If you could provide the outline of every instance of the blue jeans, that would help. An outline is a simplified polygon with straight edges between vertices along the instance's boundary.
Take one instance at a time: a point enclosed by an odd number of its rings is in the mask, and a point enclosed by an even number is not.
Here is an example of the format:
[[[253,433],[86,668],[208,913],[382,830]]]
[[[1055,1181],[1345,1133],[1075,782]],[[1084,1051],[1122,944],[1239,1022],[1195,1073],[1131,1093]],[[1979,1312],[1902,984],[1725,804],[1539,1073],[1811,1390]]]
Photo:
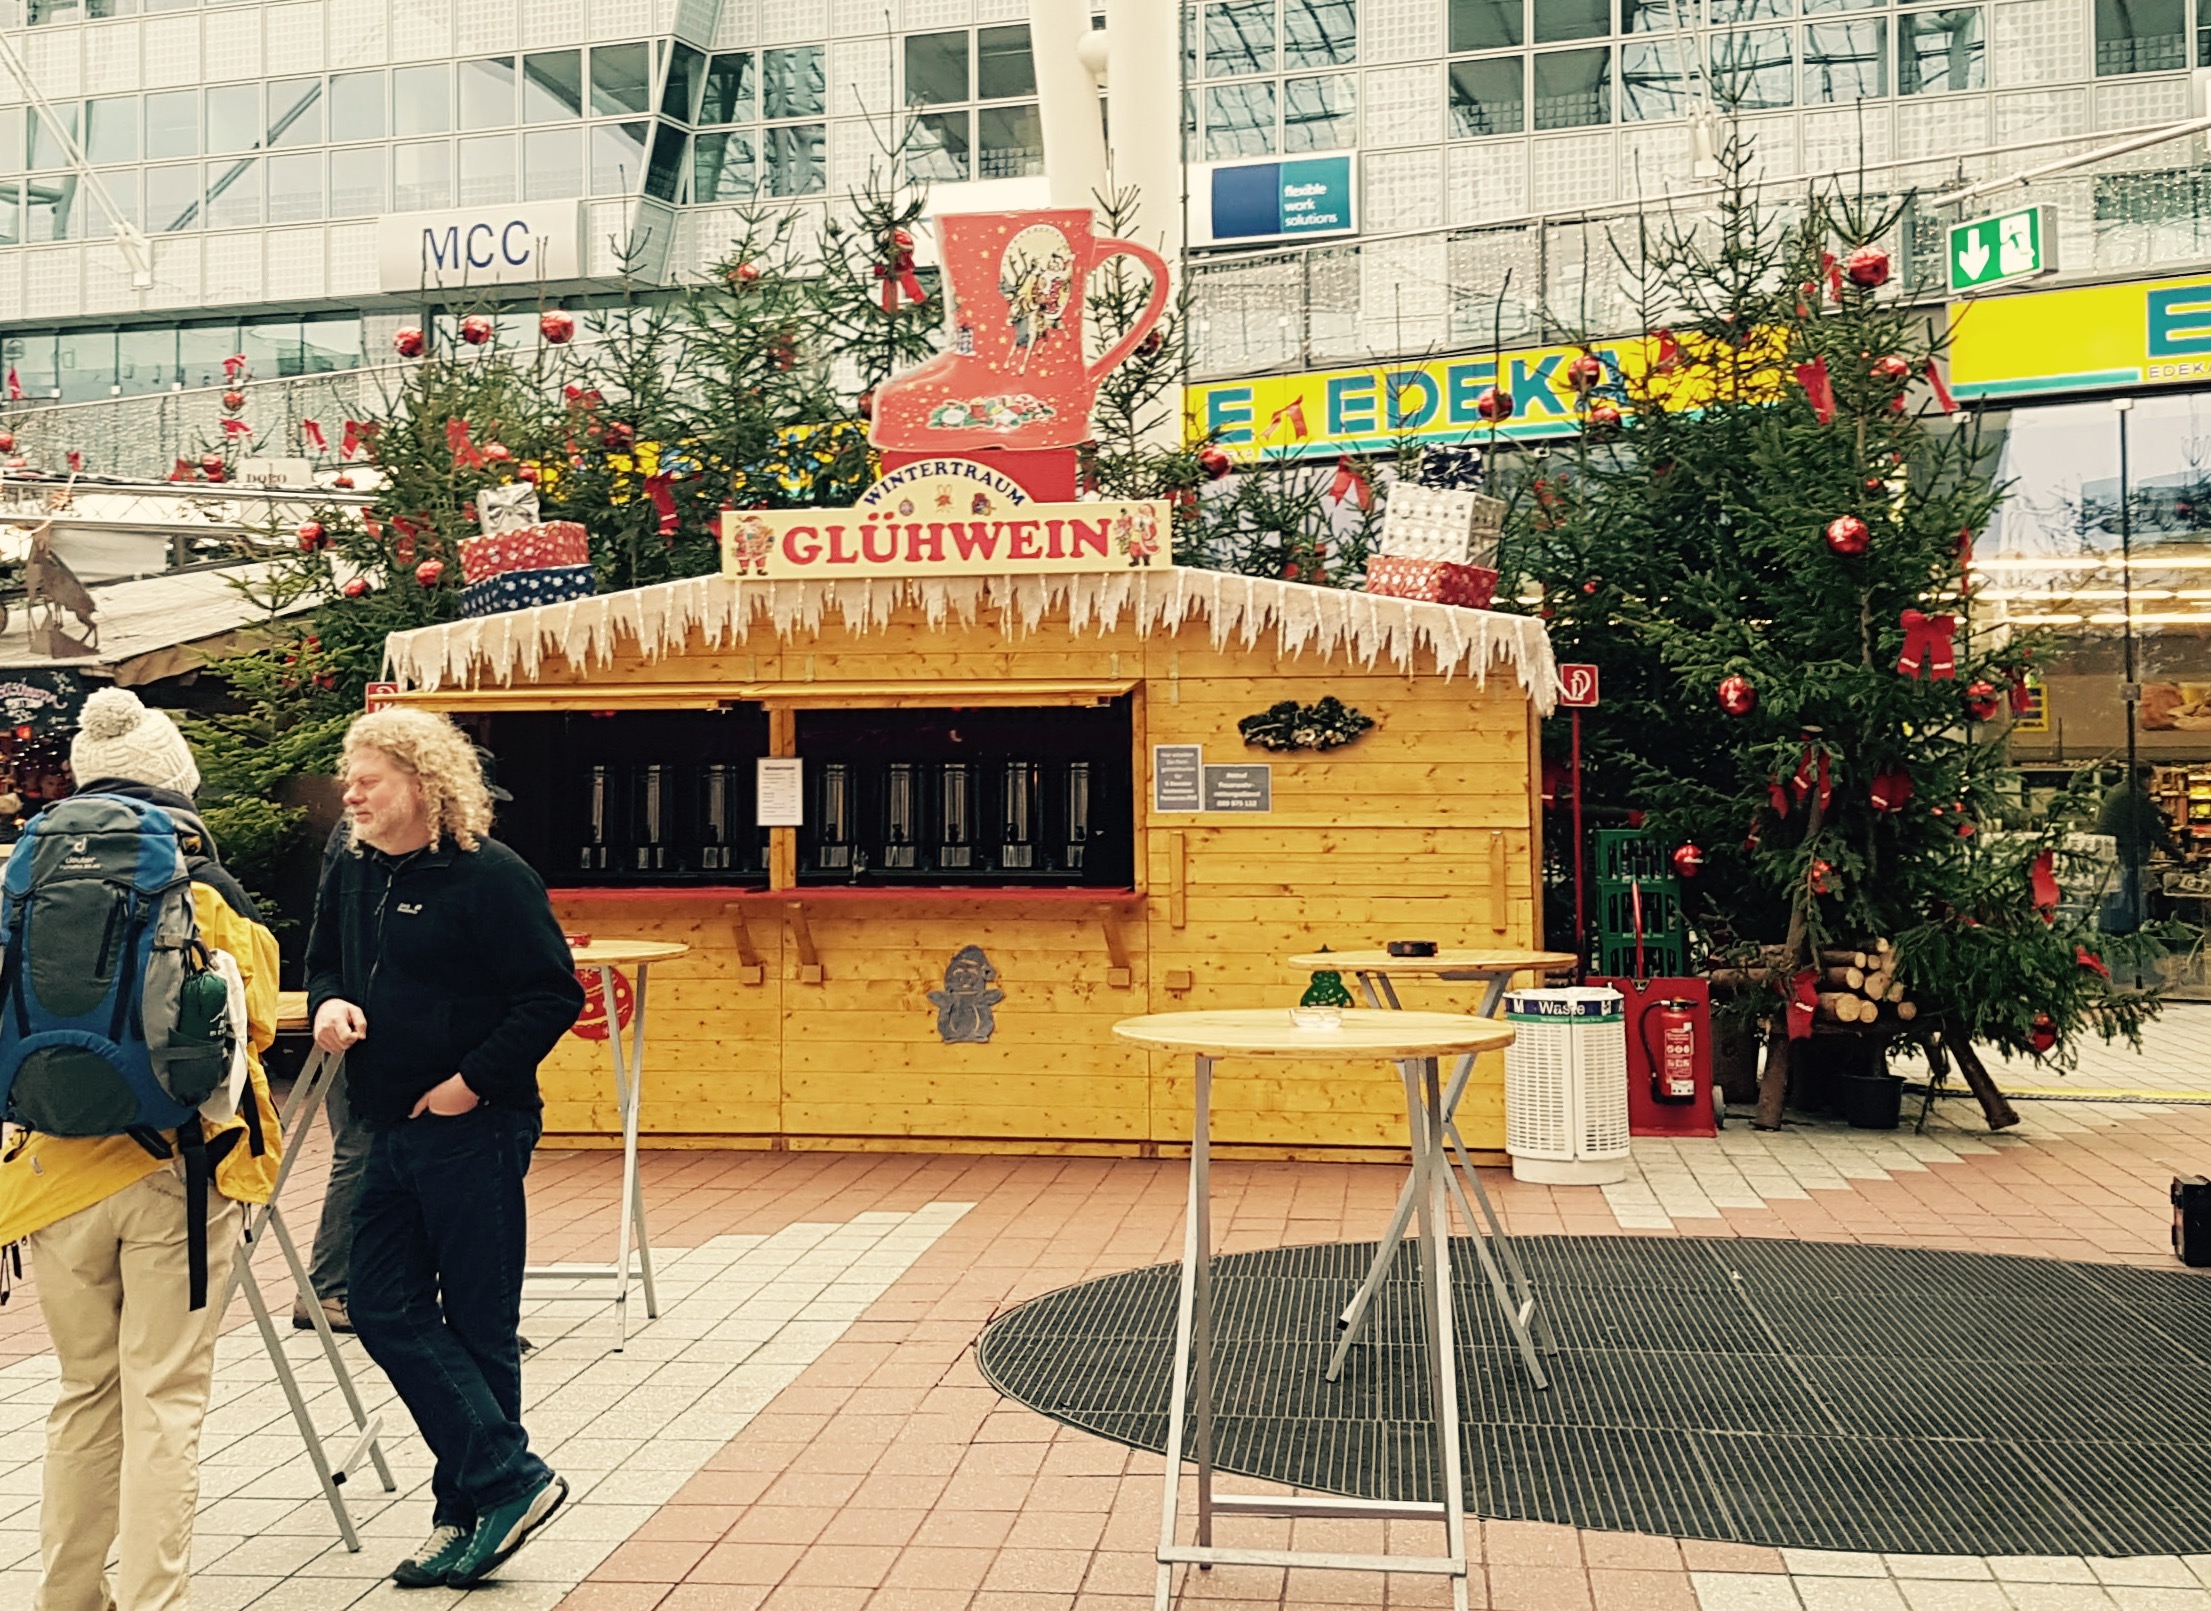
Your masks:
[[[532,1492],[550,1477],[549,1467],[530,1451],[522,1422],[518,1323],[526,1247],[524,1180],[540,1128],[534,1115],[481,1106],[457,1117],[426,1116],[376,1128],[355,1208],[348,1308],[360,1341],[392,1383],[434,1454],[434,1524],[472,1527],[479,1514]]]

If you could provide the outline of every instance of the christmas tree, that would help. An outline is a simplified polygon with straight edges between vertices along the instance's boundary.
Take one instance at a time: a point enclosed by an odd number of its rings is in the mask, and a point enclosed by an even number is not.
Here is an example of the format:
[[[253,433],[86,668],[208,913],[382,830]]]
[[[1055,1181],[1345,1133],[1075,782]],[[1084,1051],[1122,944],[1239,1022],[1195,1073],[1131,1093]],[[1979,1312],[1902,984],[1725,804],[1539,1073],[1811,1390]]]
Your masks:
[[[2003,718],[2043,643],[2012,632],[1972,595],[1971,544],[1999,499],[1973,421],[1957,414],[1940,375],[1941,333],[1896,296],[1888,248],[1906,203],[1826,190],[1780,217],[1750,196],[1741,146],[1730,143],[1716,216],[1659,225],[1645,243],[1650,336],[1569,363],[1580,397],[1579,439],[1527,463],[1514,484],[1505,594],[1533,583],[1560,659],[1599,664],[1606,703],[1584,719],[1585,773],[1592,806],[1641,811],[1669,849],[1715,960],[1771,1035],[1759,1122],[1779,1124],[1793,1053],[1813,1034],[1846,1036],[1866,1072],[1899,1047],[1957,1061],[1996,1124],[2010,1120],[1975,1047],[2066,1059],[2082,1035],[2135,1038],[2155,996],[2113,989],[2106,961],[2157,939],[2112,940],[2060,907],[2060,881],[2081,875],[2062,838],[2088,801],[2070,796],[2030,829],[2006,755]]]

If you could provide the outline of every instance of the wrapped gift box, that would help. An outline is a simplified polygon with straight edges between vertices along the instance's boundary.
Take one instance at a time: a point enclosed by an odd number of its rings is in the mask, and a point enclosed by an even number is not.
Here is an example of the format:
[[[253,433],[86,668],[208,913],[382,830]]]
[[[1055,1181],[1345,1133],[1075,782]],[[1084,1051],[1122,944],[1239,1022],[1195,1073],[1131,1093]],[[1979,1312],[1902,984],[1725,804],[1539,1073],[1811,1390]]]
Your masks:
[[[515,531],[464,539],[459,546],[464,584],[473,584],[511,573],[566,568],[589,564],[588,534],[580,523],[555,520]]]
[[[1469,491],[1433,488],[1401,482],[1391,488],[1385,505],[1379,551],[1393,557],[1468,565],[1492,564],[1506,506],[1502,500]]]
[[[463,617],[475,617],[590,596],[596,591],[594,572],[589,565],[582,565],[505,573],[464,586],[461,605]]]
[[[1479,609],[1490,607],[1499,577],[1495,570],[1467,564],[1384,555],[1368,559],[1365,589],[1372,594]]]

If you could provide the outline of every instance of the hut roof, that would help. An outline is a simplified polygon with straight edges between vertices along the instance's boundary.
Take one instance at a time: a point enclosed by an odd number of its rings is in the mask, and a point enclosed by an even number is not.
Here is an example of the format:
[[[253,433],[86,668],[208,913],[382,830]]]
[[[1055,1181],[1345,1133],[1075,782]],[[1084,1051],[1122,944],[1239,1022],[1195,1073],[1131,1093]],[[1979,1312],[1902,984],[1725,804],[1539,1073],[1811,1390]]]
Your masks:
[[[1048,623],[1072,633],[1112,631],[1127,619],[1141,636],[1202,618],[1216,647],[1254,646],[1267,635],[1287,654],[1307,652],[1368,667],[1385,658],[1406,673],[1425,667],[1447,677],[1463,673],[1485,683],[1493,665],[1503,663],[1546,715],[1557,697],[1556,668],[1546,631],[1535,618],[1198,569],[1155,572],[911,579],[839,583],[742,581],[711,575],[392,634],[386,643],[387,674],[415,688],[506,686],[535,678],[550,654],[579,666],[610,663],[627,643],[648,660],[682,651],[697,633],[712,647],[744,642],[761,630],[783,639],[818,635],[832,609],[854,635],[887,626],[902,605],[914,605],[936,629],[994,617],[1007,637],[1035,633]]]

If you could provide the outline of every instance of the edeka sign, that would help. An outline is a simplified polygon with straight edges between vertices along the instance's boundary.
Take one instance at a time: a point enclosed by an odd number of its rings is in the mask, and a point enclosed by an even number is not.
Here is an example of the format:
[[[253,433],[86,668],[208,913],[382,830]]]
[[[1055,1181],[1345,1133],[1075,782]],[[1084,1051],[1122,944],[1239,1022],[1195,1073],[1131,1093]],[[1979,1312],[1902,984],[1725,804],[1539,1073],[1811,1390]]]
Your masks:
[[[1977,299],[1951,310],[1953,333],[1949,356],[1952,391],[1963,397],[1999,398],[2158,384],[2195,385],[2211,384],[2211,277],[2083,287]]]
[[[1292,160],[1220,165],[1211,169],[1204,191],[1209,201],[1205,235],[1213,242],[1351,233],[1357,229],[1351,156],[1341,155]]]
[[[581,204],[572,200],[445,212],[386,215],[378,224],[379,284],[385,292],[568,280],[581,275]]]
[[[1113,501],[1067,504],[1031,503],[1019,484],[973,460],[948,457],[916,461],[881,477],[851,509],[733,510],[722,518],[722,573],[727,577],[773,581],[993,575],[1026,575],[1162,570],[1172,567],[1169,508],[1163,501]]]

